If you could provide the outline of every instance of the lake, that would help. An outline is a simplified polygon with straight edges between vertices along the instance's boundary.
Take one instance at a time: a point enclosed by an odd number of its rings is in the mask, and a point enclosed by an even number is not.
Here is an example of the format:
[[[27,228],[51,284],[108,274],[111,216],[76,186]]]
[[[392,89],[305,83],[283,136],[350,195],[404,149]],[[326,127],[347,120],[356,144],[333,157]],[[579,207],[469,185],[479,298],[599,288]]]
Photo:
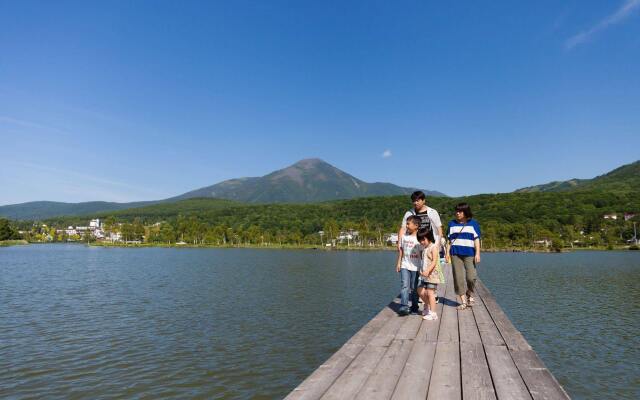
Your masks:
[[[393,252],[329,252],[318,250],[191,249],[151,248],[136,249],[89,247],[78,245],[32,245],[0,249],[0,398],[168,398],[267,399],[284,397],[385,306],[398,291]],[[513,321],[573,399],[640,399],[638,371],[640,356],[640,252],[578,252],[562,254],[504,253],[485,254],[478,274]]]

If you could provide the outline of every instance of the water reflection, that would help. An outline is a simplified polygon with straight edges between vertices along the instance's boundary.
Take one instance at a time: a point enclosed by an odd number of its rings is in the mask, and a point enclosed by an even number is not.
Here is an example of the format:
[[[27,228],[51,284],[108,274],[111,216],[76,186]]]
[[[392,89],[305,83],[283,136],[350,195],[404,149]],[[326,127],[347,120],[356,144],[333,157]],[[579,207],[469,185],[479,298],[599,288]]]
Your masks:
[[[280,398],[287,394],[384,306],[397,291],[393,252],[346,252],[215,249],[109,249],[59,245],[0,248],[0,398],[112,398],[119,397],[178,398]],[[640,253],[576,253],[555,255],[527,254],[486,254],[480,270],[481,277],[554,374],[574,398],[638,398],[638,303],[632,300],[639,295]]]

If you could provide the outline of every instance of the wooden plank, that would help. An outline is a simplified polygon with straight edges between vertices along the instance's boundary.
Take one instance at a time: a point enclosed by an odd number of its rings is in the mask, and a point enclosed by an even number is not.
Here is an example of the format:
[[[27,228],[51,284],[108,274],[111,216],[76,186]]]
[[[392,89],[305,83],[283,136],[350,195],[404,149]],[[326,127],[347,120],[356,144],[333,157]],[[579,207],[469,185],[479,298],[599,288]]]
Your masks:
[[[487,360],[493,381],[497,397],[501,399],[517,400],[524,399],[532,399],[532,398],[506,346],[491,346],[484,346]]]
[[[494,322],[486,308],[482,298],[478,297],[475,304],[472,308],[471,307],[482,342],[486,346],[491,345],[496,346],[500,345],[505,346],[504,340],[497,328]]]
[[[566,400],[570,398],[560,384],[545,366],[536,353],[532,350],[512,350],[511,355],[534,400]]]
[[[385,307],[371,320],[352,337],[348,342],[356,344],[361,344],[365,345],[369,343],[374,334],[378,332],[382,326],[384,326],[389,319],[397,315],[391,307],[393,303],[391,303],[386,307]]]
[[[288,395],[285,400],[312,400],[319,399],[331,385],[342,373],[353,360],[362,350],[366,346],[362,345],[347,343],[338,352],[334,354]]]
[[[386,322],[395,314],[389,307],[385,307],[344,345],[287,396],[285,400],[312,400],[319,399],[362,350],[365,346]]]
[[[429,341],[425,338],[415,340],[411,352],[399,379],[392,397],[393,400],[422,400],[426,399],[428,391],[436,349],[436,341]],[[423,323],[423,326],[430,324]]]
[[[450,305],[445,305],[439,317],[441,319],[437,341],[440,342],[459,342],[458,323],[458,312],[454,306]]]
[[[388,347],[395,338],[396,334],[401,326],[409,316],[403,317],[396,315],[390,317],[374,336],[368,344],[368,346],[384,347]]]
[[[474,315],[474,313],[469,309],[458,312],[459,331],[460,343],[467,343],[482,344],[482,343]]]
[[[440,319],[433,321],[425,321],[424,319],[416,336],[416,340],[419,340],[433,343],[437,342],[440,326],[442,320],[443,306],[440,302],[436,306],[436,311]]]
[[[481,281],[478,281],[476,287],[477,291],[480,295],[484,303],[496,326],[500,332],[503,338],[505,343],[510,350],[531,350],[531,346],[527,342],[522,334],[515,327],[508,317],[497,303],[495,298]]]
[[[324,394],[320,399],[329,400],[338,400],[354,398],[360,390],[369,376],[373,371],[386,351],[388,347],[378,346],[366,346],[339,377],[335,381]]]
[[[460,354],[459,342],[438,342],[436,345],[436,351],[429,386],[427,400],[456,399],[460,399],[462,394],[461,381]]]
[[[406,319],[397,332],[395,338],[405,340],[415,339],[421,326],[422,320],[422,315],[411,315],[403,318]]]
[[[463,399],[468,400],[487,400],[496,399],[496,396],[484,349],[482,344],[474,341],[463,341],[461,336],[460,348],[462,389]],[[462,326],[461,328],[461,334],[462,336]]]
[[[365,383],[363,387],[357,395],[356,399],[364,400],[389,399],[392,395],[408,358],[414,342],[410,340],[394,340],[388,348],[383,357]]]

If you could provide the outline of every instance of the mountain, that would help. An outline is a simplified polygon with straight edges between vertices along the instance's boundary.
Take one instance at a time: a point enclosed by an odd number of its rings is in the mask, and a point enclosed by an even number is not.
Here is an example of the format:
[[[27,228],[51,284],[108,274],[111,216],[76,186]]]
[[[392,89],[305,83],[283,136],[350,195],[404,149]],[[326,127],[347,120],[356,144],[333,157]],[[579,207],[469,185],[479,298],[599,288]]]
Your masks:
[[[609,172],[591,179],[573,179],[565,181],[556,181],[544,184],[522,188],[515,191],[517,193],[546,192],[558,192],[582,190],[598,190],[617,191],[636,190],[640,189],[640,160],[632,163],[624,165]]]
[[[40,220],[65,215],[86,215],[139,207],[158,203],[157,201],[135,202],[127,203],[105,202],[99,201],[76,203],[71,203],[47,201],[36,201],[10,205],[0,206],[0,217],[4,217],[15,220]]]
[[[230,179],[217,184],[192,191],[168,199],[153,201],[122,203],[94,201],[96,202],[70,203],[44,201],[30,202],[12,205],[0,206],[0,216],[15,220],[39,220],[61,216],[93,215],[106,212],[133,208],[194,198],[216,198],[251,203],[306,203],[363,197],[409,194],[417,189],[397,186],[389,183],[367,183],[348,174],[319,159],[305,159],[285,168],[261,177]],[[424,191],[428,196],[445,196],[444,194],[434,191]]]
[[[271,173],[262,177],[253,177],[227,180],[214,185],[198,189],[170,199],[177,200],[200,197],[211,198],[220,198],[251,203],[306,203],[365,197],[409,194],[418,189],[402,187],[389,183],[367,183],[352,176],[320,159],[313,158],[302,160],[286,168]],[[428,196],[446,196],[440,192],[424,190]]]

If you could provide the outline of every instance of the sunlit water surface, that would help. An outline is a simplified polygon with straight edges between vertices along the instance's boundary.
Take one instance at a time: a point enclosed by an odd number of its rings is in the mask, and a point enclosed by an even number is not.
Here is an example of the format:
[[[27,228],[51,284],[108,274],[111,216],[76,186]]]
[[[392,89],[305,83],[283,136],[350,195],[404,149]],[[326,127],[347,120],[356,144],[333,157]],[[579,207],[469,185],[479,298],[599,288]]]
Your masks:
[[[172,398],[267,399],[284,397],[381,309],[398,291],[393,252],[343,252],[228,249],[142,249],[92,248],[75,245],[35,245],[0,249],[0,398]],[[640,253],[585,252],[566,254],[485,254],[479,274],[519,329],[573,398],[640,399],[639,386]]]

